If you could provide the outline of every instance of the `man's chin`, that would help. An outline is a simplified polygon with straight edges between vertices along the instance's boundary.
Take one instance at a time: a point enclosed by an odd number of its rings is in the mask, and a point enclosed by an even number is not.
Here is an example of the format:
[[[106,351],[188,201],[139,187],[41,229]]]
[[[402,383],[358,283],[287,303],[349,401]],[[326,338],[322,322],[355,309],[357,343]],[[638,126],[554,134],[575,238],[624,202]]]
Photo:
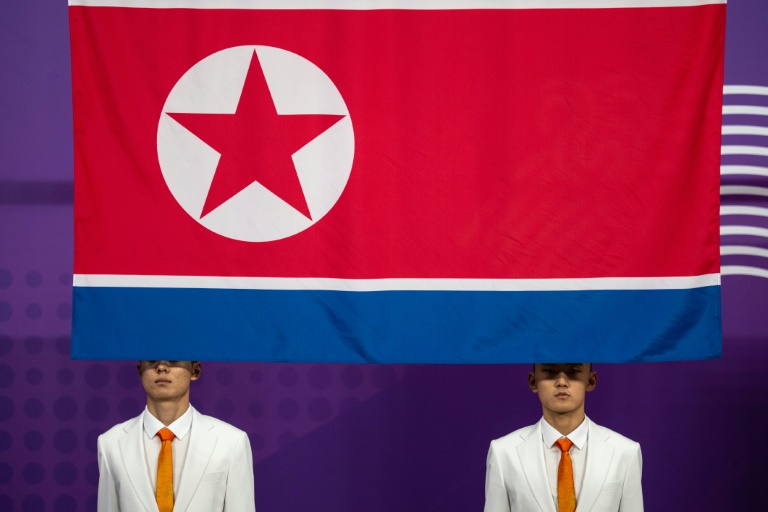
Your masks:
[[[579,410],[579,406],[572,403],[557,403],[549,409],[554,413],[564,415],[576,412]]]

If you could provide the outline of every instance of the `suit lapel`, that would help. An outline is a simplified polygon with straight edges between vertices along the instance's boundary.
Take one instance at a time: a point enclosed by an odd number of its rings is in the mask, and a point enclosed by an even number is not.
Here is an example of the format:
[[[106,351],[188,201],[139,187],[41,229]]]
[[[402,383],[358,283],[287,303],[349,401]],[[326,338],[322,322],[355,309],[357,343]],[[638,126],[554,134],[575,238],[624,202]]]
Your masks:
[[[193,416],[187,453],[182,472],[183,475],[174,504],[174,512],[183,512],[187,509],[204,474],[215,448],[217,437],[213,430],[215,426],[193,408]]]
[[[556,512],[549,485],[549,481],[546,470],[542,445],[542,437],[540,424],[536,423],[524,436],[524,442],[519,445],[517,449],[523,471],[525,475],[531,491],[539,506],[541,511],[546,512]]]
[[[577,506],[577,512],[586,512],[591,511],[598,497],[607,476],[614,454],[614,447],[607,442],[609,434],[603,429],[590,421],[589,426],[588,449],[585,474]]]
[[[119,439],[120,450],[126,472],[135,493],[147,512],[159,512],[146,467],[146,458],[143,441],[143,426],[141,415],[124,425],[125,435]]]

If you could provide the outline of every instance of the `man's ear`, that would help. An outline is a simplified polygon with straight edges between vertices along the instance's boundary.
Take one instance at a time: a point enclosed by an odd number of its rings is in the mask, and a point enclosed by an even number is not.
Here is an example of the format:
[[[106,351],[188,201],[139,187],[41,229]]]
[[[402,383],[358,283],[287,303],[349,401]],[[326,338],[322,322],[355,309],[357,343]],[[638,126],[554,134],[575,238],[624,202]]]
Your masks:
[[[538,391],[535,376],[533,372],[529,372],[528,377],[528,381],[530,390],[535,393]]]
[[[201,363],[199,362],[193,362],[192,365],[191,374],[192,372],[191,380],[196,380],[200,377],[201,371]]]
[[[595,389],[597,382],[597,373],[593,371],[591,373],[590,371],[589,379],[587,383],[586,390],[588,392],[592,391]]]

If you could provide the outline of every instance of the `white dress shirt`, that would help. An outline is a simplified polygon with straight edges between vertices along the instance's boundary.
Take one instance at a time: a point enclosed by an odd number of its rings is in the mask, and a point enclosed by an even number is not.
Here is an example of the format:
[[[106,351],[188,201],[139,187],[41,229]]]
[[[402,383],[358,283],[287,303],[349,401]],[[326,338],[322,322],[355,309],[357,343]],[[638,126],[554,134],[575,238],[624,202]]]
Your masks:
[[[558,468],[562,453],[560,449],[555,443],[562,438],[568,438],[573,444],[569,451],[572,461],[574,483],[577,505],[585,472],[588,445],[589,419],[585,417],[584,421],[574,430],[565,437],[542,418],[540,419],[545,462],[547,474],[554,503],[557,509],[557,492]]]
[[[193,417],[191,404],[186,412],[170,425],[165,425],[145,408],[143,415],[144,434],[143,438],[146,462],[151,485],[153,492],[156,492],[156,485],[159,455],[162,443],[156,432],[163,428],[168,428],[175,436],[172,443],[173,483],[174,499],[177,494],[182,471],[186,457],[189,444],[189,435]]]

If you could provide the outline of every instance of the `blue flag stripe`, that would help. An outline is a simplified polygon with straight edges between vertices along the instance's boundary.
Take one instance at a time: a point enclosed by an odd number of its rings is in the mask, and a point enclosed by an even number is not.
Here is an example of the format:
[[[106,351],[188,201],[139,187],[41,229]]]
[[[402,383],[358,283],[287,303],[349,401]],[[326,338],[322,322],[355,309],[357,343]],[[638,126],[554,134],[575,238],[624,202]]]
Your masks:
[[[588,360],[595,362],[663,361],[710,358],[720,356],[720,286],[681,290],[601,290],[545,292],[428,292],[394,291],[362,293],[337,291],[251,290],[74,287],[75,316],[88,311],[87,317],[75,318],[73,335],[74,359],[190,359],[232,361],[370,363],[515,363],[551,360]]]

